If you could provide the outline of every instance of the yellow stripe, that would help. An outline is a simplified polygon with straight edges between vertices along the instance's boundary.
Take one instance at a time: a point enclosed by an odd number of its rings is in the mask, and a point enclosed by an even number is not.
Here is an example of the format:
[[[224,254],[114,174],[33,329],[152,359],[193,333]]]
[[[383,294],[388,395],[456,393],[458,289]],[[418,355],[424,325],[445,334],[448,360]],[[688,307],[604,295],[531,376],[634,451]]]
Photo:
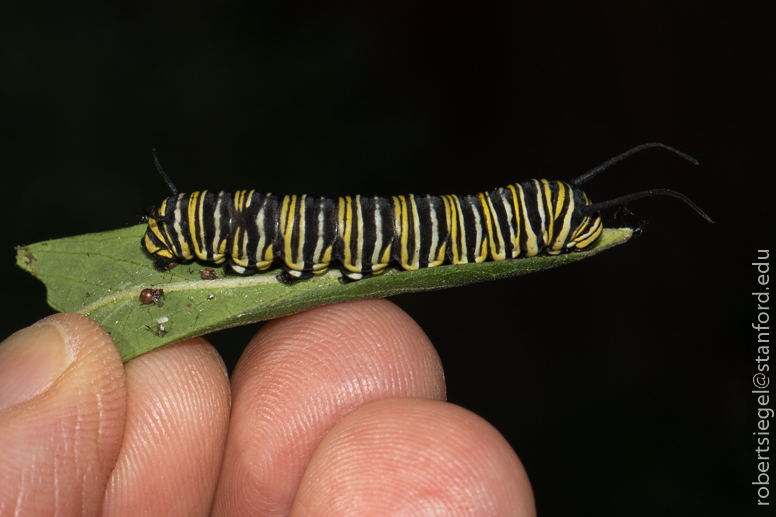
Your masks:
[[[194,253],[198,258],[202,258],[199,243],[195,232],[196,228],[196,219],[197,203],[200,193],[198,192],[194,192],[189,196],[188,203],[188,218],[189,230],[192,237],[192,241],[194,249]]]
[[[593,227],[591,235],[585,239],[581,241],[577,242],[576,247],[580,249],[585,248],[591,244],[599,237],[601,233],[603,228],[601,222],[601,217],[597,218],[595,226]]]
[[[381,263],[384,267],[390,262],[391,256],[390,257],[391,250],[391,246],[387,246],[385,250],[381,259]]]
[[[341,220],[343,225],[344,233],[342,236],[344,247],[344,265],[349,271],[353,264],[351,250],[352,226],[352,199],[349,195],[340,199],[340,206]]]
[[[166,240],[159,227],[159,225],[155,219],[151,218],[149,221],[149,228],[156,237],[160,241],[169,249],[170,241]],[[161,217],[164,217],[164,213],[166,209],[167,199],[162,204],[159,209],[156,213]]]
[[[240,228],[236,228],[234,233],[233,248],[232,247],[231,257],[234,262],[240,265],[246,265],[241,263],[239,249],[238,244],[240,236],[241,230]]]
[[[402,207],[401,215],[402,214],[401,222],[402,228],[401,240],[402,246],[402,266],[409,266],[409,252],[408,248],[409,232],[408,212],[406,200],[404,196],[399,196]]]
[[[484,248],[490,247],[491,252],[495,252],[495,244],[492,240],[493,231],[492,222],[489,206],[485,199],[485,193],[481,193],[477,194],[480,200],[485,218],[485,227],[486,227],[490,245],[488,247],[487,243]],[[487,255],[487,249],[483,249],[481,255]]]
[[[504,260],[506,257],[505,244],[501,230],[492,201],[489,195],[486,195],[489,209],[492,218],[491,227],[496,230],[491,233],[491,245],[490,247],[493,260],[497,261]],[[501,250],[500,254],[496,252],[494,238],[494,234],[498,239]]]
[[[392,248],[395,232],[391,237],[386,247],[380,260],[381,264],[387,265],[391,260]],[[395,206],[395,198],[393,201]],[[395,221],[394,224],[395,226]]]
[[[586,228],[590,221],[592,215],[587,215],[574,231],[571,238],[572,240],[576,240],[580,233]],[[591,204],[589,199],[586,193],[582,192],[583,198],[584,196],[585,206]]]
[[[289,200],[286,204],[288,210],[284,211],[286,218],[284,237],[285,251],[285,262],[290,268],[292,265],[292,250],[291,245],[295,210],[297,195],[293,195],[284,197]]]
[[[558,181],[556,182],[559,188],[558,193],[558,199],[556,203],[556,209],[554,219],[557,219],[559,216],[565,201],[566,189],[565,185],[562,182]]]
[[[202,255],[197,256],[202,260],[207,260],[207,256],[205,238],[204,210],[204,203],[207,191],[207,190],[201,192],[200,197],[200,202],[198,207],[197,218],[200,224],[200,241],[202,248]]]
[[[573,195],[569,195],[569,204],[566,211],[561,230],[559,231],[552,248],[554,251],[558,251],[562,250],[564,245],[567,241],[569,234],[571,231],[571,222],[575,206],[574,205],[574,200]],[[565,192],[568,187],[560,182],[559,181],[560,192],[564,195],[558,199],[565,200]]]
[[[159,228],[159,224],[153,219],[149,219],[149,228],[156,238],[164,244],[169,247],[166,240],[164,236],[161,232]]]
[[[435,265],[442,265],[444,262],[445,258],[446,248],[447,242],[443,242],[439,249],[437,256]]]
[[[266,269],[270,267],[274,257],[273,256],[273,244],[269,244],[266,249],[263,259],[265,265],[262,266],[261,269]]]
[[[291,240],[288,230],[288,226],[290,205],[292,201],[292,197],[295,198],[295,196],[290,196],[286,195],[284,197],[280,215],[280,224],[279,230],[283,238],[284,250],[284,254],[286,258],[286,262],[290,258],[291,252],[290,242]]]
[[[168,227],[169,223],[165,223],[161,226],[164,233],[161,240],[167,243],[171,252],[174,256],[178,252],[174,252],[174,242],[171,235],[170,235]],[[166,200],[162,206],[166,208]]]
[[[149,238],[147,234],[144,237],[144,246],[149,253],[153,254],[157,251],[162,248],[160,248],[154,244],[152,240]]]
[[[361,271],[355,266],[355,262],[351,250],[351,245],[353,225],[353,199],[349,196],[339,198],[339,232],[342,239],[344,248],[343,253],[343,266],[349,271],[357,273]],[[331,248],[328,248],[325,255],[325,259],[331,256]]]
[[[352,248],[353,232],[355,224],[353,212],[353,198],[348,196],[346,208],[346,216],[348,228],[347,229],[347,258],[348,264],[351,268],[356,265],[357,256],[353,256]],[[356,268],[355,272],[359,272]]]
[[[408,219],[405,196],[393,196],[395,203],[398,202],[397,216],[397,220],[400,224],[400,228],[401,258],[400,262],[403,267],[407,264],[409,259],[407,246],[408,242],[408,232],[406,231],[408,224]]]
[[[525,253],[525,257],[531,257],[538,254],[538,247],[537,238],[530,223],[525,198],[525,192],[519,184],[517,186],[520,192],[520,199],[523,209],[523,216],[525,223],[524,227],[527,235],[527,240]]]
[[[450,242],[453,244],[453,263],[456,264],[468,263],[468,257],[466,247],[466,230],[464,225],[462,209],[459,198],[455,195],[449,196],[454,203],[454,212],[453,217],[457,231],[460,236]]]
[[[249,260],[247,247],[248,243],[248,234],[247,229],[244,232],[244,236],[242,248],[241,253],[241,257],[244,261],[243,265],[247,268]],[[243,195],[243,209],[246,209],[250,201],[251,195],[252,194],[248,193]]]
[[[240,190],[235,193],[235,208],[237,212],[242,212],[243,208],[242,203],[243,205],[243,196],[245,191]]]

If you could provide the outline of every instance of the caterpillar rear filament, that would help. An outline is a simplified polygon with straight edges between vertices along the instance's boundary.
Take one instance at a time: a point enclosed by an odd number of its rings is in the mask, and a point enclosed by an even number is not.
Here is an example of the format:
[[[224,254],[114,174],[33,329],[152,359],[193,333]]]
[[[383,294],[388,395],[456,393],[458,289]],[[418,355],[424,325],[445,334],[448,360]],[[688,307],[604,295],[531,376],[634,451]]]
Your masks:
[[[665,189],[649,190],[593,205],[580,186],[603,170],[640,150],[652,147],[665,148],[696,164],[696,160],[664,144],[650,143],[635,147],[570,182],[543,180],[529,180],[473,195],[401,195],[389,197],[347,196],[336,199],[303,195],[280,196],[253,190],[179,193],[162,169],[154,152],[156,167],[174,193],[148,216],[148,229],[141,243],[162,270],[195,258],[210,264],[226,264],[236,273],[245,275],[268,269],[277,261],[283,269],[278,278],[282,283],[306,279],[336,266],[342,270],[343,281],[361,280],[382,272],[390,265],[412,270],[449,264],[461,264],[531,257],[544,253],[551,255],[584,250],[594,243],[603,230],[600,210],[652,195],[667,195],[681,199],[707,220],[713,222],[702,210],[681,193]]]

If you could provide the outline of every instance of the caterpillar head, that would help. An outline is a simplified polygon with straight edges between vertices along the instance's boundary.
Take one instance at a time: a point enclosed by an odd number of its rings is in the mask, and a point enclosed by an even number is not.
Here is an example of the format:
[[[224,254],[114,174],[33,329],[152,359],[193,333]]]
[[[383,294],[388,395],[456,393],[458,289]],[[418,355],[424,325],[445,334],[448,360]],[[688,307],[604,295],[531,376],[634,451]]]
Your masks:
[[[582,218],[572,231],[565,246],[566,250],[573,251],[580,251],[585,249],[594,243],[602,233],[603,229],[603,221],[600,212],[584,212],[584,206],[578,217]]]
[[[156,149],[152,149],[155,166],[169,187],[173,195],[165,200],[158,209],[147,212],[148,228],[141,242],[142,247],[154,258],[156,269],[165,270],[172,269],[180,262],[192,259],[193,255],[187,242],[176,229],[175,220],[181,215],[176,213],[175,206],[185,195],[179,195],[177,189],[163,170],[158,160]],[[188,224],[184,219],[178,224]]]
[[[161,270],[167,270],[175,267],[178,263],[192,259],[193,255],[185,239],[178,238],[180,234],[175,228],[174,220],[175,214],[171,207],[177,202],[179,195],[165,200],[158,209],[148,214],[148,227],[141,243],[143,247],[154,259],[156,267]]]
[[[590,202],[586,194],[578,187],[605,169],[635,153],[647,148],[658,147],[663,148],[675,153],[696,165],[699,162],[690,156],[662,143],[648,143],[637,146],[622,154],[615,157],[577,178],[570,183],[574,188],[577,200],[581,194],[585,201],[578,203],[577,209],[579,221],[566,245],[567,249],[581,250],[591,245],[601,233],[603,228],[600,211],[607,208],[623,205],[631,201],[645,197],[661,195],[675,197],[685,202],[709,222],[714,223],[712,219],[687,197],[680,193],[669,189],[653,189],[620,197],[615,199],[594,204]]]
[[[557,255],[568,252],[584,250],[595,242],[603,231],[603,224],[600,211],[588,212],[587,207],[591,204],[586,194],[580,189],[570,184],[558,181],[557,186],[557,197],[554,216],[548,229],[549,239],[545,248],[545,252],[550,255]],[[546,183],[546,179],[541,181]]]

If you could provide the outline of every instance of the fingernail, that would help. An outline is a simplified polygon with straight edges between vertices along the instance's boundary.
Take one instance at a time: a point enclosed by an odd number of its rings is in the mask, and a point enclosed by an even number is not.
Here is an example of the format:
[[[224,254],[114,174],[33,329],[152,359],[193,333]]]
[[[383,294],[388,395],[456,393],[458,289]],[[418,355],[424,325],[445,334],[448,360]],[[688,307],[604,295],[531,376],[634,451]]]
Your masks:
[[[68,338],[59,324],[46,322],[37,324],[17,332],[0,343],[0,409],[26,400],[48,389],[73,361],[74,357]]]

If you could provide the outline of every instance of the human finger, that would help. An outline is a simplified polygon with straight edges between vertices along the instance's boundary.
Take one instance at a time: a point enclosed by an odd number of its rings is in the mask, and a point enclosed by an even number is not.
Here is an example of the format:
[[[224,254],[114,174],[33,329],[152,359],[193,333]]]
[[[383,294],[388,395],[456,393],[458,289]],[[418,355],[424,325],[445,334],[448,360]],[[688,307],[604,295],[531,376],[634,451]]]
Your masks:
[[[212,346],[203,338],[193,338],[154,351],[132,360],[126,366],[127,398],[127,422],[123,444],[105,496],[103,516],[163,515],[168,516],[184,516],[209,515],[220,469],[228,426],[230,401],[228,376],[221,358]]]
[[[415,322],[395,305],[385,300],[371,300],[326,306],[271,322],[256,335],[238,364],[233,376],[233,409],[224,463],[214,506],[214,515],[283,515],[289,512],[301,477],[317,446],[329,430],[348,413],[361,406],[380,399],[398,397],[419,397],[441,400],[445,397],[443,372],[439,358],[429,340]]]
[[[98,515],[106,486],[120,448],[125,422],[125,383],[120,355],[108,333],[93,320],[76,314],[56,314],[12,335],[0,345],[0,454],[0,514],[39,516]]]
[[[303,478],[291,513],[292,517],[320,516],[401,515],[499,516],[535,516],[535,509],[531,487],[521,463],[505,439],[487,422],[473,413],[452,404],[419,398],[398,398],[374,402],[355,410],[338,423],[323,440],[310,462]]]

